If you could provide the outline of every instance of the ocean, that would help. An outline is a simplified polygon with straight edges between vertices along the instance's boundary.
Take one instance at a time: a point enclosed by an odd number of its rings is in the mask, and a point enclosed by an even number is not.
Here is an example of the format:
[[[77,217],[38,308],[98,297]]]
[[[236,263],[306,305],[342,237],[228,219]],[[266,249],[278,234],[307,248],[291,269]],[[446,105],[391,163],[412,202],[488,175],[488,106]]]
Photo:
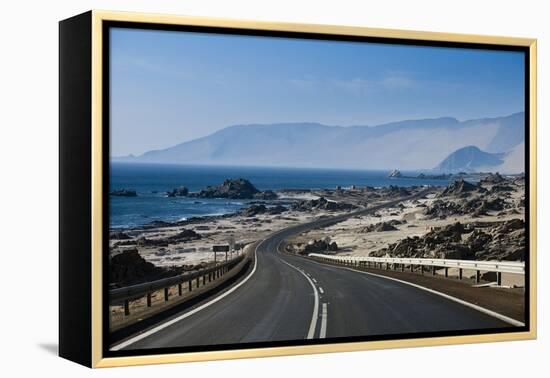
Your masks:
[[[431,185],[443,186],[448,184],[448,180],[440,180],[405,178],[387,178],[388,171],[369,171],[338,169],[238,167],[216,166],[204,166],[116,163],[111,163],[110,182],[110,191],[121,189],[131,189],[137,191],[137,197],[124,197],[110,196],[110,228],[123,228],[143,225],[156,220],[169,221],[185,220],[192,217],[232,213],[248,206],[249,200],[210,199],[179,197],[166,197],[166,191],[185,185],[191,192],[200,190],[209,185],[218,185],[228,178],[246,178],[260,190],[295,189],[332,189],[337,187],[364,186],[382,187],[392,185],[404,186]],[[401,172],[406,175],[415,176],[419,172]]]

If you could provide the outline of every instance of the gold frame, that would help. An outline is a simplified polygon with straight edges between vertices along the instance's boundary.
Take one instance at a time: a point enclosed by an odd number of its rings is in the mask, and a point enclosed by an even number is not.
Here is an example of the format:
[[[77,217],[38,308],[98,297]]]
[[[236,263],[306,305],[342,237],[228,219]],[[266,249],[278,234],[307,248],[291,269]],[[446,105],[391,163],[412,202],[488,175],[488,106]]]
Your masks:
[[[536,315],[536,197],[537,193],[536,134],[536,57],[537,43],[536,39],[508,37],[428,32],[328,25],[263,22],[257,21],[153,14],[103,11],[93,10],[92,15],[92,257],[92,367],[107,367],[230,359],[336,352],[459,344],[536,339]],[[102,139],[102,21],[121,21],[175,25],[209,26],[258,30],[279,31],[394,38],[418,40],[507,45],[528,47],[530,56],[530,106],[529,110],[530,124],[530,248],[529,252],[530,270],[530,312],[530,331],[505,333],[380,341],[351,342],[331,344],[232,350],[102,358],[102,286],[103,282],[102,273],[102,156],[103,152]]]

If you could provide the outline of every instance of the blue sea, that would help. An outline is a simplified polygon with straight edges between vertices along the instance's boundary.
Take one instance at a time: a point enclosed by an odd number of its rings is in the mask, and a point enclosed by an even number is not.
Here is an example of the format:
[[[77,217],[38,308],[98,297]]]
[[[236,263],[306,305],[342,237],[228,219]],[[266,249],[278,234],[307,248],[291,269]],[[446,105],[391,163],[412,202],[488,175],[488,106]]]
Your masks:
[[[428,185],[447,185],[449,180],[435,180],[404,178],[387,178],[388,171],[372,171],[329,169],[238,167],[119,163],[111,163],[110,182],[110,191],[118,189],[131,189],[137,191],[138,197],[120,197],[110,196],[110,228],[119,228],[139,226],[156,220],[169,221],[185,220],[191,217],[228,214],[248,206],[249,200],[210,199],[179,197],[166,198],[166,191],[185,185],[191,192],[200,190],[209,185],[218,185],[228,178],[246,178],[260,190],[295,189],[332,189],[337,187],[364,186],[382,187],[392,185],[405,186]],[[413,176],[419,172],[402,172],[403,174]]]

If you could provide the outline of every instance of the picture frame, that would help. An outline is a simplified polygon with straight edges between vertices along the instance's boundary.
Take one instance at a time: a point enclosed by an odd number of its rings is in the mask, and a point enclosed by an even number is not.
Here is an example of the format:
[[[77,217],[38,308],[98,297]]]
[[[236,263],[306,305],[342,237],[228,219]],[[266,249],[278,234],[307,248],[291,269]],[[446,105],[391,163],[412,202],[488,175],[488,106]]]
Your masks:
[[[335,352],[534,339],[537,331],[536,304],[536,211],[537,207],[536,100],[536,39],[398,30],[343,26],[281,23],[93,10],[60,22],[59,45],[60,207],[59,260],[59,356],[88,367],[106,367]],[[405,334],[381,334],[366,336],[321,339],[321,321],[313,327],[313,333],[320,336],[309,340],[287,339],[243,344],[223,343],[212,345],[161,347],[128,351],[116,350],[109,341],[113,334],[109,324],[109,298],[118,295],[117,310],[128,316],[131,312],[129,301],[147,298],[149,308],[152,290],[164,290],[164,297],[167,302],[172,289],[182,291],[182,285],[189,283],[189,293],[202,287],[206,290],[212,276],[228,274],[219,282],[228,282],[222,289],[203,292],[192,305],[163,319],[163,323],[180,319],[176,316],[198,307],[207,299],[222,297],[246,279],[238,275],[231,281],[232,274],[238,269],[245,269],[242,261],[250,261],[249,270],[258,259],[248,252],[221,263],[215,260],[214,266],[170,278],[170,285],[145,289],[137,283],[113,290],[109,285],[110,254],[110,198],[114,189],[109,183],[112,170],[110,137],[113,105],[109,90],[113,74],[110,32],[113,28],[130,29],[178,33],[202,33],[226,36],[254,36],[260,40],[274,38],[399,46],[414,46],[483,51],[511,51],[523,54],[523,70],[525,141],[524,201],[525,245],[523,270],[524,278],[524,321],[514,329],[469,329]],[[359,269],[388,267],[413,270],[419,267],[422,274],[428,269],[435,274],[436,269],[443,269],[446,277],[449,267],[423,261],[343,258],[314,253],[310,255],[318,263],[336,265],[338,269]],[[119,342],[133,336],[146,333],[157,325],[152,323],[120,336]],[[228,247],[215,246],[220,253],[227,259]],[[315,316],[320,318],[325,308],[316,306]],[[493,268],[500,287],[501,273],[498,267]],[[316,294],[315,285],[305,273],[296,268],[313,287]],[[449,266],[458,270],[462,279],[462,266]],[[473,269],[479,278],[481,269],[476,265]],[[233,240],[229,251],[238,251]]]

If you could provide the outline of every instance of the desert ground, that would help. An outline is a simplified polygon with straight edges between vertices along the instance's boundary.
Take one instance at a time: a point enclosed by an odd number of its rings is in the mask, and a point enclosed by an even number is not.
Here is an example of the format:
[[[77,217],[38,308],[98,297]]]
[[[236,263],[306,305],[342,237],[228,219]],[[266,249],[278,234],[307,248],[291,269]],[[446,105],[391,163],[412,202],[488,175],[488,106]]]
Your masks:
[[[524,260],[525,254],[525,181],[522,176],[506,177],[496,174],[490,174],[473,183],[459,179],[446,187],[437,188],[422,198],[406,201],[367,216],[358,216],[332,226],[300,234],[288,241],[287,252],[306,255],[313,252],[358,256],[419,257],[488,260]],[[176,274],[214,263],[215,257],[211,247],[222,244],[234,244],[237,250],[248,244],[261,239],[270,233],[290,226],[327,216],[332,216],[371,206],[419,192],[423,187],[339,188],[332,190],[280,190],[273,199],[254,201],[246,208],[235,214],[198,218],[173,223],[157,222],[141,227],[124,230],[112,230],[110,239],[111,281],[113,287],[142,282]],[[216,260],[225,259],[225,254],[217,252]]]

